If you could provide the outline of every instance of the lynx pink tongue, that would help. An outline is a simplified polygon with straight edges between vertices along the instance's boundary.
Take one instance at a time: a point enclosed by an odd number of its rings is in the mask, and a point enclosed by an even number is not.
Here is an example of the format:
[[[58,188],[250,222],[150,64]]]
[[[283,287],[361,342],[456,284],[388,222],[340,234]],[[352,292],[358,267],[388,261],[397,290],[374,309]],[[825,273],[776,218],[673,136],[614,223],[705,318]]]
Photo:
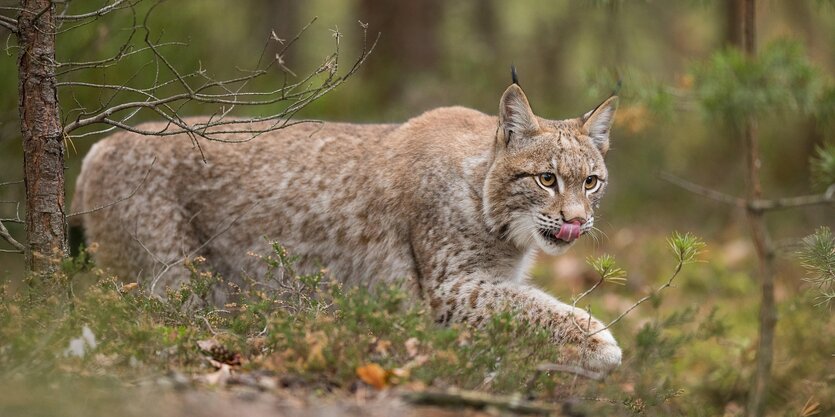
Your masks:
[[[568,242],[570,242],[576,239],[580,236],[581,232],[581,227],[580,222],[569,222],[564,223],[557,233],[554,234],[555,238]]]

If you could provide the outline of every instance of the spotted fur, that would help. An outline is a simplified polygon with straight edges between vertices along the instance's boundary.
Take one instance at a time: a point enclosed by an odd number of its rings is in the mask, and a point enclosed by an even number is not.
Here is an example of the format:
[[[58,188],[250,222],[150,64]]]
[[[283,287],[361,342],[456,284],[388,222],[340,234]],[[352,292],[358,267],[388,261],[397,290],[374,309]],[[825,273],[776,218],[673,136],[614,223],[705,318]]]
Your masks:
[[[156,138],[121,132],[97,143],[85,158],[74,202],[75,210],[91,210],[132,194],[127,200],[82,216],[88,243],[98,242],[97,263],[127,278],[157,277],[157,282],[145,282],[156,291],[182,283],[189,276],[182,266],[162,267],[186,255],[202,255],[227,279],[264,273],[265,265],[248,252],[265,253],[264,237],[277,240],[299,257],[302,271],[323,266],[350,285],[370,285],[396,279],[409,281],[417,298],[427,301],[438,323],[465,322],[478,326],[499,310],[514,309],[523,318],[551,330],[555,343],[569,343],[564,360],[598,371],[610,371],[620,364],[621,351],[608,329],[586,338],[570,318],[593,331],[602,327],[600,322],[526,283],[526,271],[538,250],[559,255],[572,244],[552,237],[567,220],[581,219],[583,232],[593,227],[593,211],[606,187],[607,172],[604,161],[616,97],[580,118],[554,121],[535,117],[520,86],[513,84],[502,94],[498,118],[460,107],[434,109],[399,125],[299,124],[238,144],[193,140],[185,135]],[[559,177],[556,188],[542,187],[536,176],[547,171]],[[594,193],[584,189],[584,181],[594,174],[602,181]]]

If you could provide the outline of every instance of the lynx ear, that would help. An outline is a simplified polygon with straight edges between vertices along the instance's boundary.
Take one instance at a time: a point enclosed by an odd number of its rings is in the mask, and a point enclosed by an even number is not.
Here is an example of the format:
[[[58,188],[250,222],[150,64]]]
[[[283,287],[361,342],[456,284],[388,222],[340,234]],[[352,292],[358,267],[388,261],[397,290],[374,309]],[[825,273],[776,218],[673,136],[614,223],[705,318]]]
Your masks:
[[[502,96],[499,109],[499,119],[498,146],[506,147],[514,138],[524,134],[539,131],[539,125],[531,109],[528,101],[522,89],[516,84],[512,84],[506,90]]]
[[[581,120],[583,124],[582,127],[583,132],[589,136],[594,144],[600,151],[605,156],[609,148],[609,133],[613,123],[618,101],[618,96],[612,96],[594,109],[583,116]]]

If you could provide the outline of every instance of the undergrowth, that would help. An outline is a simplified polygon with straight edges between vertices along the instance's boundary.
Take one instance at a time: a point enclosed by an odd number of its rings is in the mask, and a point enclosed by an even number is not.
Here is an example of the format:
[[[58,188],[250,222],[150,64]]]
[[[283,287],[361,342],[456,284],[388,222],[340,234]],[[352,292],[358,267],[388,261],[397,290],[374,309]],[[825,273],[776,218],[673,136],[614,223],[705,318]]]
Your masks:
[[[668,292],[652,293],[638,320],[628,319],[612,329],[625,352],[623,365],[603,382],[587,380],[572,374],[537,372],[537,364],[559,360],[559,350],[546,333],[515,318],[512,313],[500,313],[480,329],[459,326],[441,327],[433,322],[427,308],[400,285],[392,284],[369,288],[346,288],[333,281],[325,271],[302,275],[294,268],[296,259],[275,243],[270,254],[261,258],[268,266],[267,276],[238,287],[210,271],[201,257],[186,262],[192,277],[186,285],[161,297],[148,294],[139,284],[125,283],[93,266],[83,251],[80,257],[65,262],[63,271],[50,282],[34,281],[14,292],[6,282],[0,288],[0,381],[54,381],[105,380],[127,387],[173,373],[190,376],[211,374],[220,363],[232,365],[234,372],[268,374],[280,381],[280,386],[301,388],[319,395],[349,393],[369,382],[357,374],[360,369],[379,369],[378,387],[414,390],[456,387],[560,403],[571,401],[592,415],[737,415],[735,404],[743,404],[753,363],[752,340],[741,338],[738,312],[696,303],[664,307]],[[821,384],[821,368],[809,368],[810,360],[779,361],[774,376],[786,390],[806,393],[772,400],[790,415],[800,409],[826,410],[833,405],[825,399],[832,389]],[[788,344],[781,352],[807,352],[806,358],[822,354],[812,343],[831,331],[831,320],[813,321],[809,305],[796,301],[782,307],[789,322],[778,328]],[[214,288],[229,287],[231,295],[222,306],[210,303]],[[682,276],[684,288],[699,288]],[[210,340],[217,349],[206,350],[205,342]],[[800,321],[813,324],[804,327],[790,325]],[[670,276],[661,274],[658,282],[666,282]],[[683,252],[673,245],[679,261]],[[592,266],[604,261],[591,259]]]
[[[515,392],[521,380],[527,383],[539,362],[557,360],[559,353],[547,334],[515,319],[511,313],[498,314],[481,330],[453,326],[448,328],[435,325],[423,304],[414,302],[400,285],[348,289],[328,279],[324,272],[308,275],[295,273],[293,257],[275,243],[271,254],[262,258],[270,266],[266,279],[242,287],[225,283],[222,278],[203,268],[203,258],[187,261],[192,276],[188,283],[162,297],[150,295],[136,283],[124,283],[89,264],[86,255],[65,263],[62,275],[51,282],[32,284],[25,290],[12,294],[4,283],[0,299],[0,376],[13,379],[32,375],[89,375],[128,376],[135,379],[172,370],[185,373],[209,372],[208,353],[198,346],[199,341],[213,339],[240,364],[241,371],[267,370],[294,382],[328,390],[351,389],[357,384],[357,368],[373,363],[385,370],[387,385],[409,384],[474,388],[498,392]],[[231,285],[231,298],[224,306],[212,306],[209,302],[213,287]],[[95,347],[82,343],[84,352],[68,352],[70,341],[81,336],[85,326],[95,336]],[[545,392],[554,386],[553,379],[543,376],[530,381],[534,390]]]

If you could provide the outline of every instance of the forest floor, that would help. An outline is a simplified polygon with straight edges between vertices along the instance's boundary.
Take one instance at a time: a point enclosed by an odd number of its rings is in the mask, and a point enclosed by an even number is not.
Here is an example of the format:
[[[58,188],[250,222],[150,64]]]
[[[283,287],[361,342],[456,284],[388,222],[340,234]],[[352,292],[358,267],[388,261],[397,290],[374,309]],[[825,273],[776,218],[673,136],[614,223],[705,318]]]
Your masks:
[[[404,401],[397,390],[378,391],[362,389],[352,394],[323,394],[304,389],[275,388],[271,389],[258,388],[235,385],[224,387],[197,387],[183,381],[177,382],[160,378],[154,385],[128,388],[78,386],[70,387],[50,386],[34,388],[12,384],[3,384],[3,393],[0,397],[0,409],[4,416],[51,417],[100,417],[107,416],[142,417],[146,416],[169,417],[230,417],[237,416],[260,417],[386,417],[393,416],[416,417],[488,416],[497,415],[523,415],[499,409],[461,406],[443,407],[414,405]]]
[[[293,271],[294,259],[277,244],[264,260],[271,268],[266,285],[242,292],[238,300],[216,308],[204,302],[224,280],[207,269],[205,259],[188,260],[193,275],[190,284],[163,297],[151,296],[135,283],[118,279],[95,267],[83,256],[65,264],[63,272],[50,282],[4,283],[0,286],[0,416],[31,417],[178,416],[443,416],[521,415],[525,412],[596,416],[741,415],[754,362],[757,308],[756,285],[745,272],[750,249],[734,240],[710,252],[710,262],[686,266],[672,288],[654,296],[612,329],[625,353],[622,366],[601,382],[570,373],[540,371],[539,364],[558,361],[559,349],[546,333],[515,319],[512,312],[500,314],[480,329],[436,326],[422,304],[414,304],[398,284],[371,289],[345,289],[330,283],[326,271],[304,276]],[[804,294],[785,295],[792,287],[779,286],[780,313],[773,385],[769,402],[773,415],[826,415],[835,408],[834,319]],[[592,313],[608,320],[630,307],[639,294],[649,294],[668,280],[676,265],[667,240],[651,238],[624,240],[620,258],[630,265],[652,265],[631,273],[625,286],[607,282],[588,301]],[[532,272],[534,282],[557,293],[581,293],[600,279],[599,270],[574,253],[538,265]],[[556,270],[576,279],[549,284]]]

